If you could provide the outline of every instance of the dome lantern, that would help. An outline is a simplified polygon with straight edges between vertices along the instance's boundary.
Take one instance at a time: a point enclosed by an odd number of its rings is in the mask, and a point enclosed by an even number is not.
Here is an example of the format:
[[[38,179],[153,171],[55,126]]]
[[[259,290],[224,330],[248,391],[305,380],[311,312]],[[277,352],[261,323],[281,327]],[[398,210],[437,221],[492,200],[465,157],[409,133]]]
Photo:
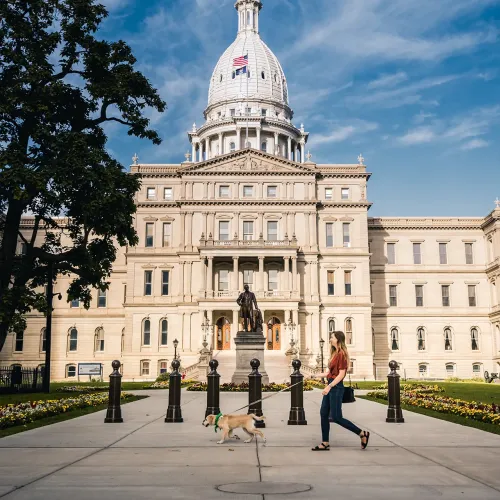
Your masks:
[[[237,0],[235,7],[238,12],[238,33],[243,33],[249,31],[257,33],[259,32],[259,13],[262,8],[262,3],[258,0]]]

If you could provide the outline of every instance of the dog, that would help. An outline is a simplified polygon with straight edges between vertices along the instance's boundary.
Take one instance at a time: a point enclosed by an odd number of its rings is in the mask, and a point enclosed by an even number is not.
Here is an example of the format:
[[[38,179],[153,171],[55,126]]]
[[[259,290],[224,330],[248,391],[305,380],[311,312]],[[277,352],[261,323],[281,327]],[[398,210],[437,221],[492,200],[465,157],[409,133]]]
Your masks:
[[[219,444],[223,444],[228,437],[231,438],[240,439],[237,435],[233,435],[233,429],[242,428],[245,433],[251,437],[243,442],[246,443],[250,443],[255,436],[260,436],[266,443],[266,439],[263,433],[259,430],[255,428],[255,422],[265,420],[265,417],[259,417],[253,414],[246,415],[224,415],[220,417],[217,423],[217,428],[222,430],[222,439],[216,443]],[[214,426],[216,421],[217,416],[212,414],[213,415],[208,415],[202,423],[205,427]]]

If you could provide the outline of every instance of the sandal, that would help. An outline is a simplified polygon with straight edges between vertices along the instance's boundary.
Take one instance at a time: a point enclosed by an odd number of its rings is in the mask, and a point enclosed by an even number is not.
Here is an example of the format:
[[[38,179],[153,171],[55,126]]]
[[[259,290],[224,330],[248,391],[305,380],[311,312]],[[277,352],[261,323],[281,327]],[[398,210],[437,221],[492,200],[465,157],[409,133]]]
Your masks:
[[[329,451],[330,449],[330,445],[325,445],[322,443],[318,446],[314,446],[316,447],[312,448],[312,451]]]
[[[370,436],[370,432],[364,431],[362,436],[360,436],[361,440],[361,447],[363,450],[367,448]],[[363,439],[366,439],[366,442],[363,442]]]

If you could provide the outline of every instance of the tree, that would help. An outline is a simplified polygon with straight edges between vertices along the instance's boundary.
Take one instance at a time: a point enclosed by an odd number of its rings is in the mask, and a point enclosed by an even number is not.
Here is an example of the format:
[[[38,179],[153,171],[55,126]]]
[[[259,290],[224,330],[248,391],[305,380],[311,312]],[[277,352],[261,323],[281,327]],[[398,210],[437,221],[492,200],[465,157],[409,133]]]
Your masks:
[[[136,245],[137,236],[132,224],[135,211],[134,196],[140,185],[140,178],[125,172],[123,167],[105,151],[107,138],[103,125],[112,121],[126,127],[129,135],[149,139],[156,145],[161,142],[157,133],[149,128],[149,121],[143,113],[150,107],[162,113],[167,107],[148,80],[134,68],[136,61],[129,46],[124,41],[110,42],[96,39],[96,31],[107,15],[106,9],[94,0],[2,0],[0,4],[0,351],[9,331],[21,331],[26,327],[23,315],[32,310],[46,312],[45,300],[40,287],[47,283],[47,266],[51,263],[55,274],[70,274],[74,278],[68,290],[68,300],[79,298],[89,308],[92,288],[106,289],[117,246]],[[31,213],[33,230],[27,238],[20,230],[21,218]],[[20,240],[25,244],[21,256],[18,251]]]

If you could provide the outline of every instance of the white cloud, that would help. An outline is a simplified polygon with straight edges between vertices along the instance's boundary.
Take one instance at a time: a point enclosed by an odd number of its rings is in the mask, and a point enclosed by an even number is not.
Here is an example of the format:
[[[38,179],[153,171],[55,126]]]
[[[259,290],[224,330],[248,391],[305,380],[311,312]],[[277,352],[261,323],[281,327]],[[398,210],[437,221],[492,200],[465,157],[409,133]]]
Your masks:
[[[402,144],[409,145],[419,144],[426,143],[430,142],[434,140],[436,136],[434,131],[427,127],[421,127],[408,132],[406,135],[399,138],[399,140]]]
[[[407,80],[409,76],[404,72],[400,72],[390,75],[383,75],[367,84],[367,88],[374,89],[384,87],[393,87]]]
[[[361,120],[356,120],[350,124],[341,126],[337,125],[329,132],[325,134],[314,134],[308,142],[308,146],[315,146],[333,143],[342,142],[356,135],[360,135],[378,129],[378,124]]]
[[[99,0],[98,4],[99,3],[105,6],[110,12],[115,11],[121,9],[126,6],[129,2],[129,0]]]
[[[487,147],[490,143],[485,140],[481,139],[474,139],[462,145],[460,149],[463,150],[470,150]]]
[[[431,113],[427,113],[423,111],[420,111],[418,114],[413,117],[413,122],[416,124],[421,124],[425,122],[428,118],[432,118],[436,116],[435,114]]]

